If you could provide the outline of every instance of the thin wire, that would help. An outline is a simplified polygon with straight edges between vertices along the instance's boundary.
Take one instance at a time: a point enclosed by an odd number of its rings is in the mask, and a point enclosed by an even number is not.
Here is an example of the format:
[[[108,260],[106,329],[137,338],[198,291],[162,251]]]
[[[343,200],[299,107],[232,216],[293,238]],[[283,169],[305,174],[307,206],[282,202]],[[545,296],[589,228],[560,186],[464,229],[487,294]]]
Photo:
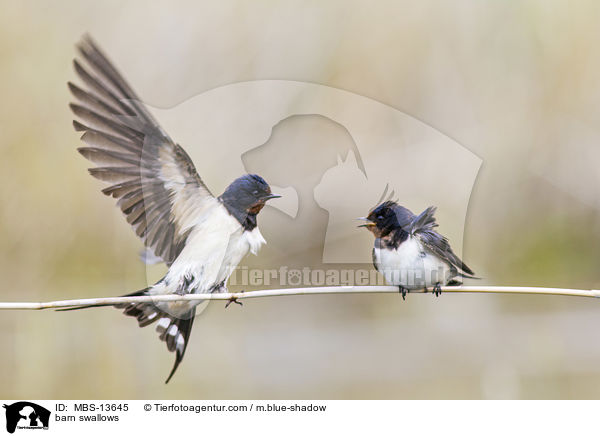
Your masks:
[[[245,299],[284,296],[335,294],[361,294],[384,293],[398,293],[398,288],[390,286],[336,286],[328,287],[292,288],[233,293],[193,294],[181,295],[168,295],[96,298],[41,302],[0,302],[0,310],[34,310],[86,306],[112,305],[126,303],[157,302],[189,301],[206,300],[241,300]],[[443,293],[486,293],[519,294],[554,295],[599,298],[600,290],[591,290],[556,288],[528,287],[476,286],[464,286],[456,287],[441,287]],[[409,292],[410,293],[424,293],[423,289]]]

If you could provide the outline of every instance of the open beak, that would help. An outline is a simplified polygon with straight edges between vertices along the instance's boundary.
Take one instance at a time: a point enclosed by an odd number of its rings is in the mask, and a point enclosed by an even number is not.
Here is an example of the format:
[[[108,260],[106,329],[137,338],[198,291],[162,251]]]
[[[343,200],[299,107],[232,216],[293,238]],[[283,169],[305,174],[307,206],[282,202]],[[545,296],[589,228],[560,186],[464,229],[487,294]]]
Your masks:
[[[358,227],[371,227],[377,225],[366,217],[360,217],[355,219],[358,219],[356,220],[366,221],[365,223],[357,226]]]
[[[269,194],[261,198],[261,200],[266,201],[271,200],[269,199],[281,198],[281,195],[275,194]]]

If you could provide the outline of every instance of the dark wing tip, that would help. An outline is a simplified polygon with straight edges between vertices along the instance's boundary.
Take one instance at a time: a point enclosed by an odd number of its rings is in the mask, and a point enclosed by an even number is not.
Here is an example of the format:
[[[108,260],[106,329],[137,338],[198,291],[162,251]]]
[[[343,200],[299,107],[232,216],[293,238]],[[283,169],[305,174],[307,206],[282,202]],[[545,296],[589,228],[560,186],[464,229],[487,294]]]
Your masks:
[[[475,277],[474,273],[464,262],[460,262],[462,263],[461,267],[462,271],[468,274],[473,277],[467,277],[470,278],[479,279],[479,277]]]
[[[437,210],[437,206],[430,206],[426,208],[426,212],[430,215],[434,215]]]
[[[77,131],[79,132],[83,131],[87,131],[88,129],[88,127],[81,123],[76,120],[73,120],[73,126],[76,132]]]
[[[79,42],[76,45],[78,49],[86,48],[86,46],[93,49],[94,50],[100,52],[100,50],[98,46],[92,36],[87,32],[82,35]]]
[[[81,104],[73,102],[69,103],[70,110],[72,110],[74,114],[81,117],[90,116],[95,116],[99,117],[100,115],[95,113],[94,111],[87,107]]]
[[[91,35],[87,32],[86,32],[81,36],[80,43],[83,42],[84,42],[88,43],[93,44],[93,39]]]
[[[75,45],[76,49],[82,54],[86,54],[85,53],[89,48],[93,48],[93,42],[91,36],[88,35],[90,34],[84,34],[81,38]]]
[[[83,74],[87,74],[85,70],[77,58],[73,59],[73,66],[76,73],[80,76]]]

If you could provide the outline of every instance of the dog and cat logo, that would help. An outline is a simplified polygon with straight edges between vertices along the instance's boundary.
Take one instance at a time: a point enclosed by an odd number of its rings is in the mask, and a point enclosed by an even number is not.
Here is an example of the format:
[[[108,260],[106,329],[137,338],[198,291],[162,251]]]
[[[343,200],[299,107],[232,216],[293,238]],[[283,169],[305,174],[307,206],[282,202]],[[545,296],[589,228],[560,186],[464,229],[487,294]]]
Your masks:
[[[45,408],[32,402],[22,401],[8,405],[4,404],[6,419],[6,429],[10,434],[14,433],[16,429],[42,429],[47,430],[49,425],[50,416],[51,412]]]

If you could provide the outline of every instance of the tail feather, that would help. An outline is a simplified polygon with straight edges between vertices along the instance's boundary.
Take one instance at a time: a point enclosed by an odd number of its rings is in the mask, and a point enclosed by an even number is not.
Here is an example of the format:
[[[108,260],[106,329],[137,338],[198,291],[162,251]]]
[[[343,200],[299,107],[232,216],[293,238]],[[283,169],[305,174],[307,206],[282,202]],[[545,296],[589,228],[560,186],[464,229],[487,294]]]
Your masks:
[[[156,331],[159,333],[159,340],[166,342],[168,351],[175,352],[175,363],[165,383],[169,382],[182,360],[184,356],[190,336],[195,314],[195,307],[193,307],[182,316],[174,316],[158,308],[154,303],[125,303],[113,305],[109,304],[103,306],[112,306],[123,310],[124,315],[135,317],[140,327],[145,327],[157,321]],[[123,296],[140,296],[147,295],[147,288]],[[72,308],[56,309],[60,311],[67,311],[101,306],[82,306]]]
[[[157,322],[156,330],[159,334],[159,340],[166,342],[168,351],[175,352],[175,363],[165,383],[169,382],[182,360],[184,356],[190,336],[195,314],[195,307],[193,307],[182,316],[175,316],[160,309],[153,303],[127,303],[125,304],[115,305],[115,307],[124,309],[123,314],[136,318],[140,327],[144,327],[153,323]],[[129,296],[146,295],[146,289],[127,295]]]
[[[118,308],[121,308],[126,306],[131,303],[127,303],[125,304],[121,304],[117,305],[111,304],[89,305],[74,307],[55,309],[55,311],[70,311],[90,308],[99,307],[106,307],[110,306]],[[123,295],[120,297],[140,296],[144,296],[149,288],[143,289],[129,294]]]
[[[195,314],[195,308],[192,308],[188,313],[189,318],[169,318],[170,322],[169,327],[164,329],[164,331],[161,335],[160,338],[166,342],[168,350],[176,354],[174,365],[165,383],[168,383],[176,371],[184,356],[190,336]],[[160,332],[160,324],[156,330]]]

